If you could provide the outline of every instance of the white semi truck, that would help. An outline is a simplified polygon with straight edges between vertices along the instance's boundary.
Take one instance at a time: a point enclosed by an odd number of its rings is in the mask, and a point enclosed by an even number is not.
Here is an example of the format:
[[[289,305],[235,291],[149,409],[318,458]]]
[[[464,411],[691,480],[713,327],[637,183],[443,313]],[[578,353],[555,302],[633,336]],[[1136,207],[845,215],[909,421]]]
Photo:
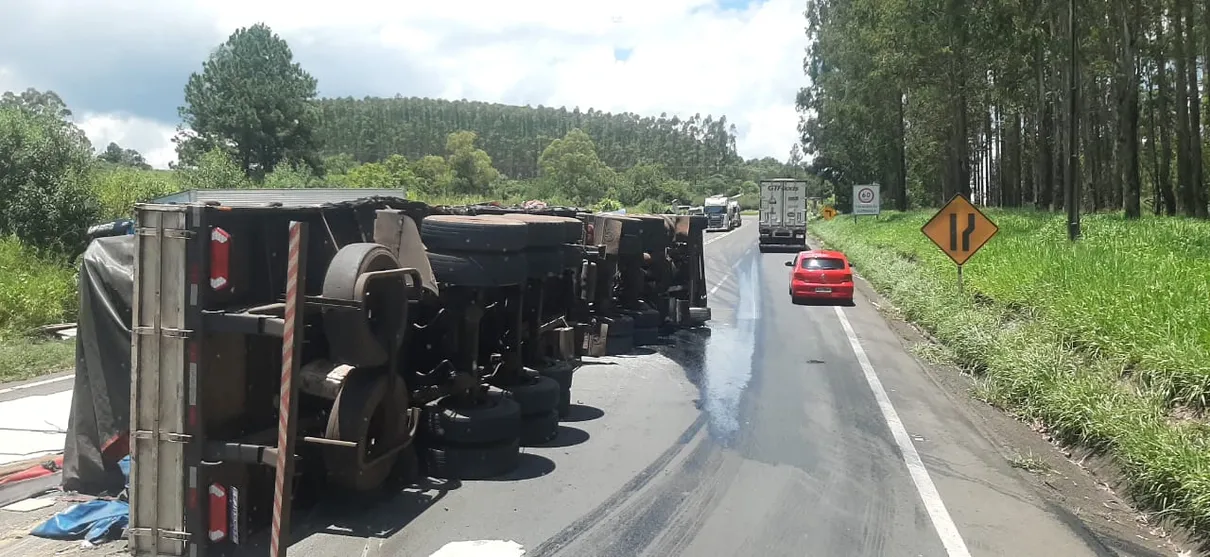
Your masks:
[[[738,227],[742,224],[738,196],[730,197],[723,195],[715,195],[705,199],[703,206],[704,212],[708,219],[706,231],[727,231]]]
[[[760,181],[760,191],[759,250],[764,253],[769,247],[777,247],[800,250],[806,247],[806,181],[791,179],[772,179]]]

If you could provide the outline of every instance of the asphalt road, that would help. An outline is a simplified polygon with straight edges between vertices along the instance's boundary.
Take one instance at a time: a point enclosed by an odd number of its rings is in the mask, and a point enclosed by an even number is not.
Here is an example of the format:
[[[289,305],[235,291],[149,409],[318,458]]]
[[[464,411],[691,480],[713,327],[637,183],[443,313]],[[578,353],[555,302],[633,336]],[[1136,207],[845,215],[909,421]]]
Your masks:
[[[1069,509],[1041,496],[1024,471],[1014,469],[982,424],[965,409],[970,400],[938,387],[863,293],[854,307],[791,305],[786,294],[788,254],[760,254],[756,248],[756,226],[752,221],[735,232],[707,235],[707,274],[715,318],[707,330],[679,333],[668,345],[631,356],[594,360],[579,370],[574,381],[575,414],[551,446],[526,450],[522,468],[507,478],[408,490],[384,503],[325,504],[297,514],[291,556],[429,556],[451,542],[490,540],[517,542],[527,556],[735,556],[1064,556],[1162,555],[1130,543],[1135,531],[1125,527],[1119,536],[1092,533],[1081,517],[1098,510]],[[517,552],[459,554],[510,557]]]
[[[707,236],[707,271],[714,317],[708,331],[684,332],[653,353],[599,360],[577,371],[574,387],[580,421],[567,423],[556,447],[527,450],[526,465],[512,477],[490,482],[470,482],[448,491],[408,492],[391,503],[328,522],[323,513],[307,516],[291,555],[430,555],[451,541],[514,540],[529,556],[661,556],[1066,556],[1157,555],[1129,542],[1093,535],[1076,514],[1042,498],[955,400],[931,381],[875,308],[860,293],[855,307],[795,306],[786,298],[788,254],[760,254],[756,248],[756,226],[750,223],[735,232]]]

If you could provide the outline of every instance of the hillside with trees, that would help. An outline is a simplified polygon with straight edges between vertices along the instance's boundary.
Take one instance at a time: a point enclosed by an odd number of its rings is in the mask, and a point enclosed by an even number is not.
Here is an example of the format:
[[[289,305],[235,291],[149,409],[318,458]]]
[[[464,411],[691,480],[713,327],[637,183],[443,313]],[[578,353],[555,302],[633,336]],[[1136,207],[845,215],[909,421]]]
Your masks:
[[[395,153],[414,159],[442,150],[447,134],[461,130],[475,131],[483,148],[506,177],[517,179],[536,178],[540,173],[538,158],[549,143],[578,128],[594,140],[601,162],[615,169],[626,169],[641,164],[661,164],[672,178],[693,181],[705,179],[741,162],[735,147],[735,127],[724,117],[694,115],[685,119],[674,116],[645,117],[630,113],[614,114],[593,110],[519,106],[479,102],[397,97],[356,99],[347,98],[320,100],[322,116],[317,134],[327,155],[347,153],[362,162],[380,161]]]
[[[1194,0],[1123,0],[1075,5],[1073,64],[1068,0],[964,2],[950,0],[941,8],[900,0],[809,0],[806,14],[808,35],[814,41],[804,64],[812,84],[800,92],[797,105],[807,115],[801,127],[803,143],[821,175],[841,185],[877,181],[889,185],[886,197],[901,207],[937,204],[956,192],[969,193],[986,205],[1064,208],[1066,185],[1074,175],[1085,210],[1116,210],[1134,218],[1144,210],[1159,214],[1207,217],[1207,144],[1210,140],[1210,77],[1210,7]],[[1074,70],[1076,95],[1073,100],[1068,80]],[[1068,173],[1073,143],[1076,166]]]

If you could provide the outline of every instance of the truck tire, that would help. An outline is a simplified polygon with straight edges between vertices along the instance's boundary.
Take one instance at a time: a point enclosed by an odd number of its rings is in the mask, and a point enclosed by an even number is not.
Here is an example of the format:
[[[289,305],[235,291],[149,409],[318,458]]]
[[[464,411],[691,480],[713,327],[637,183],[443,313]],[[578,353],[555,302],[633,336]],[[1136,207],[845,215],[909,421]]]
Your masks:
[[[453,253],[444,253],[429,251],[427,255],[437,281],[448,285],[481,288],[489,288],[524,284],[529,274],[528,262],[524,253],[475,253],[471,252]]]
[[[624,233],[619,240],[618,247],[618,255],[625,256],[636,256],[644,254],[644,248],[642,238],[636,230],[635,232],[628,234]]]
[[[567,217],[564,223],[564,241],[568,243],[583,245],[585,237],[585,226],[583,222],[578,219]]]
[[[442,252],[461,252],[466,251],[496,253],[503,253],[520,251],[528,246],[529,232],[527,225],[523,222],[492,215],[477,216],[457,215],[432,215],[421,220],[421,239],[427,250]]]
[[[569,225],[568,221],[575,221],[575,219],[554,216],[523,213],[506,213],[503,217],[512,220],[525,223],[528,228],[528,237],[527,244],[528,248],[549,247],[555,247],[563,243],[568,236]]]
[[[634,319],[625,315],[618,315],[613,317],[606,317],[601,320],[609,326],[606,336],[632,336],[634,329]]]
[[[381,366],[387,362],[394,337],[407,322],[407,304],[404,278],[400,277],[397,281],[384,279],[372,282],[365,312],[334,309],[323,309],[323,324],[325,336],[329,346],[329,359],[335,362],[366,368]],[[362,273],[399,268],[399,262],[387,247],[375,243],[352,243],[341,248],[328,265],[321,291],[325,297],[343,300],[354,300],[357,295],[355,287],[358,278]]]
[[[563,250],[558,247],[552,248],[531,248],[525,251],[528,264],[528,278],[544,278],[548,276],[561,274],[566,267],[566,258]]]
[[[612,318],[608,318],[610,325],[606,340],[606,355],[618,355],[627,354],[633,351],[634,345],[634,322],[631,317],[622,315]]]
[[[559,431],[559,413],[553,409],[544,413],[525,417],[522,422],[520,440],[521,446],[534,446],[546,443],[556,438]]]
[[[490,388],[485,399],[475,404],[468,404],[463,400],[452,397],[445,397],[429,403],[423,409],[420,430],[426,440],[438,443],[469,444],[495,443],[515,438],[519,435],[521,420],[521,406],[502,391]]]
[[[508,474],[520,465],[520,445],[518,436],[511,439],[490,444],[470,446],[454,445],[447,445],[440,447],[430,447],[425,449],[425,463],[429,477],[453,480],[471,480],[488,479]]]
[[[633,320],[633,344],[638,346],[658,344],[659,340],[659,329],[662,324],[662,316],[658,311],[651,309],[641,309],[643,310],[625,311],[621,313],[630,316]]]
[[[407,441],[407,422],[399,417],[405,415],[409,403],[406,389],[400,379],[383,369],[355,369],[348,374],[330,412],[325,432],[325,438],[341,441],[350,441],[359,444],[356,448],[323,446],[322,453],[329,481],[348,490],[362,492],[378,489],[388,477],[398,457],[398,453],[388,458],[378,458],[386,451]]]
[[[565,244],[562,246],[563,258],[563,268],[570,270],[579,270],[586,256],[586,251],[582,245],[574,244]]]
[[[571,390],[574,374],[576,367],[569,363],[560,363],[551,366],[540,371],[543,376],[548,377],[554,380],[559,384],[560,390],[559,402],[557,408],[558,413],[560,417],[564,417],[568,415],[570,411],[571,397]]]
[[[659,344],[660,340],[660,332],[659,328],[636,328],[633,337],[633,344],[636,346],[647,346]]]
[[[638,310],[624,310],[622,313],[629,316],[633,319],[635,329],[657,328],[662,325],[662,317],[659,311],[649,308]]]
[[[534,378],[527,378],[520,383],[504,387],[505,392],[519,405],[521,415],[523,420],[533,415],[544,414],[557,408],[560,396],[560,385],[555,379],[542,376]]]

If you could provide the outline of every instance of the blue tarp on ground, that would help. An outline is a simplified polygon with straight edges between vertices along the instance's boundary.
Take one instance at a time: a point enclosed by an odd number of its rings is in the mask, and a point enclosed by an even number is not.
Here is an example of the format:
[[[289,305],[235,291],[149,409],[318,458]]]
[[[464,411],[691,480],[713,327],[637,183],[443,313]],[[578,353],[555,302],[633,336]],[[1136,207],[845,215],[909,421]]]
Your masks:
[[[50,539],[69,540],[83,539],[93,544],[99,543],[119,537],[127,526],[129,519],[129,505],[124,496],[117,500],[98,499],[73,505],[57,513],[49,519],[32,530],[31,535]],[[128,455],[120,461],[119,465],[126,478],[128,488],[130,459]]]
[[[98,499],[73,505],[61,511],[33,529],[31,535],[50,539],[69,540],[83,539],[94,544],[119,537],[129,521],[129,504],[125,501]]]

